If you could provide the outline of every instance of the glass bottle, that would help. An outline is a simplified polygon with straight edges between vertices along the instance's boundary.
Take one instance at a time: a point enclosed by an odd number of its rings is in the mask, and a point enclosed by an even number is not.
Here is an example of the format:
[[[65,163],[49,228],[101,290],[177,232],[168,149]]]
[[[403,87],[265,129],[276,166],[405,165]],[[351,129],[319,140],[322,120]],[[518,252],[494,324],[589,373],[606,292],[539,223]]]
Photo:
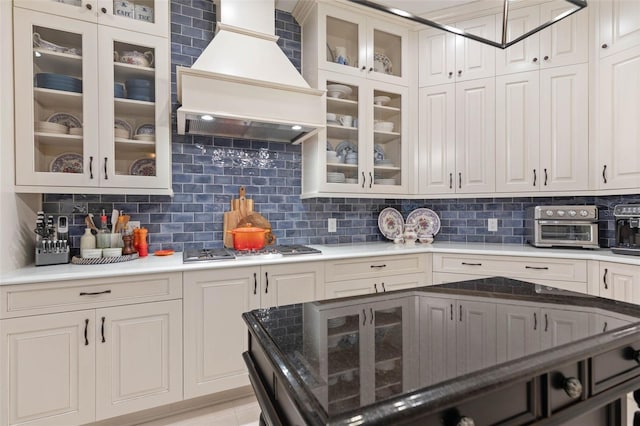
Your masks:
[[[103,210],[103,215],[101,215],[101,226],[96,237],[97,241],[97,248],[109,248],[111,245],[111,239],[109,231],[107,227],[107,217]]]

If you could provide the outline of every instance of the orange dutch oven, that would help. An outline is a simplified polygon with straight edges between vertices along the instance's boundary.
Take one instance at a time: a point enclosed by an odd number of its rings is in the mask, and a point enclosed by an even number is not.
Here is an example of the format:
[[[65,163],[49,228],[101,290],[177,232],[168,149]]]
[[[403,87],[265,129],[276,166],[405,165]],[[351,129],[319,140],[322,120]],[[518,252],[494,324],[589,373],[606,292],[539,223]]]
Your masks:
[[[233,235],[233,245],[235,250],[259,250],[265,247],[265,235],[267,230],[260,228],[251,226],[249,223],[244,227],[240,227],[230,231],[226,231]]]

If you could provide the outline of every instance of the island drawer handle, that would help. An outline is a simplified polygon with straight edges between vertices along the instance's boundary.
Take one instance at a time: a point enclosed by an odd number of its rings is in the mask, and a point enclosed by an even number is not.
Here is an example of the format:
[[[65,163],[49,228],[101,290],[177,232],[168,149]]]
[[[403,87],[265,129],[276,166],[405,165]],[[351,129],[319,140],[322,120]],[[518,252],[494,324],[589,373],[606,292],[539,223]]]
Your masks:
[[[572,399],[578,399],[583,393],[583,388],[582,384],[578,378],[572,377],[565,377],[562,373],[558,373],[556,377],[555,376],[556,383],[555,387],[564,390],[567,395]]]
[[[94,292],[80,292],[79,295],[82,296],[90,296],[103,294],[107,294],[111,293],[111,290],[104,290],[106,291]]]
[[[383,265],[370,265],[370,268],[375,269],[384,268],[388,265],[384,264],[381,264]]]
[[[526,269],[541,270],[549,270],[549,267],[538,267],[530,266],[526,265],[525,267]]]
[[[475,263],[461,262],[462,265],[473,266],[482,266],[482,263]]]
[[[603,278],[604,288],[607,289],[608,289],[607,277],[608,273],[608,268],[605,268]]]

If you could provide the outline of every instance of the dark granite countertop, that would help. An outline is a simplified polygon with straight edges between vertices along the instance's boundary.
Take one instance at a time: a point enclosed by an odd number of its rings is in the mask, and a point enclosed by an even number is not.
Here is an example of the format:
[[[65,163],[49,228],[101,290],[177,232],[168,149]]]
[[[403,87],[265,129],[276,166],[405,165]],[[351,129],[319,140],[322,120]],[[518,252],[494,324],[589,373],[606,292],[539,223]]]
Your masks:
[[[396,416],[406,416],[412,410],[427,406],[440,407],[460,397],[486,391],[521,375],[542,372],[576,356],[587,357],[598,351],[604,351],[621,338],[640,333],[640,306],[500,277],[495,277],[367,296],[362,296],[255,310],[244,314],[244,318],[260,344],[287,378],[289,386],[309,424],[352,424],[355,417],[364,423],[389,422]],[[529,327],[533,325],[536,331],[524,333],[518,326]],[[529,344],[527,339],[539,342],[533,349],[523,347]],[[544,330],[550,337],[537,340]],[[454,344],[450,352],[443,347]]]

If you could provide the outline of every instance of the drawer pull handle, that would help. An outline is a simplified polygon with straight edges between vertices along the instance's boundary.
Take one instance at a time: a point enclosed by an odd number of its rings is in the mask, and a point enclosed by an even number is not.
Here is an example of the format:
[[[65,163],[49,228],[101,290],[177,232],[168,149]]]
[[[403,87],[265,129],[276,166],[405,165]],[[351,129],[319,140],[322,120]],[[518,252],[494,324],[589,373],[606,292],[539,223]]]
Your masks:
[[[363,326],[366,325],[366,313],[365,309],[362,310],[363,318],[363,322],[362,324]]]
[[[79,295],[82,296],[91,296],[103,294],[110,294],[111,292],[111,290],[104,290],[106,291],[94,292],[80,292]]]
[[[475,263],[461,262],[462,265],[473,266],[482,266],[482,263]]]
[[[572,399],[579,399],[583,392],[583,388],[582,384],[578,378],[572,377],[565,377],[560,373],[558,373],[555,378],[556,382],[556,387],[564,390],[567,395]]]
[[[459,321],[462,322],[462,305],[459,305]]]
[[[89,344],[88,339],[88,329],[89,319],[85,319],[84,337],[85,341],[85,346],[87,346]]]
[[[102,343],[104,343],[106,342],[105,338],[104,329],[105,322],[105,318],[104,315],[101,319],[101,329]]]
[[[525,266],[526,269],[541,270],[547,270],[550,268],[548,267],[540,267],[528,266],[529,265]]]
[[[605,268],[603,278],[604,288],[607,289],[608,289],[607,276],[608,272],[608,268]]]
[[[545,330],[543,331],[547,332],[548,330],[548,324],[549,326],[548,318],[548,314],[545,313]]]
[[[454,307],[453,309],[453,304],[450,304],[450,318],[453,322],[453,313]]]
[[[536,330],[537,330],[537,314],[535,311],[533,315],[534,317],[534,325],[533,329]]]
[[[252,274],[254,275],[254,287],[253,294],[256,295],[257,293],[257,273]]]
[[[545,167],[544,172],[544,186],[547,186],[548,176],[547,170]]]
[[[370,268],[375,269],[385,268],[388,265],[384,264],[381,264],[383,265],[370,265]]]
[[[265,278],[266,282],[265,289],[265,294],[269,293],[268,292],[269,281],[268,276],[268,272],[265,272]]]

